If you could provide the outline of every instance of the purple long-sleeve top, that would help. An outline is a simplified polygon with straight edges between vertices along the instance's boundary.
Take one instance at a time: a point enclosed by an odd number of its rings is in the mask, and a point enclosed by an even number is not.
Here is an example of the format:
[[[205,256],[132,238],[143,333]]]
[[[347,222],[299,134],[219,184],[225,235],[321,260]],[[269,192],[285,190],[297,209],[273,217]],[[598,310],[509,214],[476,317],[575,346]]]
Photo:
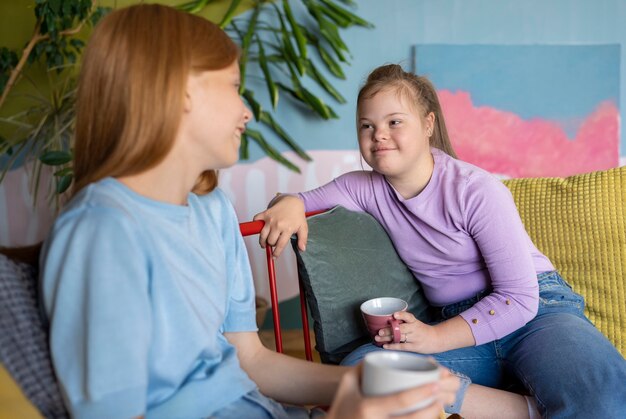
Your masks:
[[[351,210],[367,212],[379,221],[390,237],[399,255],[422,285],[427,298],[433,306],[443,306],[470,298],[484,290],[491,291],[488,295],[460,315],[470,326],[477,346],[503,337],[524,325],[536,315],[538,304],[537,273],[554,270],[553,264],[535,247],[525,230],[510,192],[504,184],[486,171],[470,164],[453,158],[433,147],[434,169],[430,182],[417,196],[406,200],[390,185],[382,175],[374,171],[358,171],[347,173],[316,189],[299,194],[305,204],[306,212],[324,209],[339,205]]]

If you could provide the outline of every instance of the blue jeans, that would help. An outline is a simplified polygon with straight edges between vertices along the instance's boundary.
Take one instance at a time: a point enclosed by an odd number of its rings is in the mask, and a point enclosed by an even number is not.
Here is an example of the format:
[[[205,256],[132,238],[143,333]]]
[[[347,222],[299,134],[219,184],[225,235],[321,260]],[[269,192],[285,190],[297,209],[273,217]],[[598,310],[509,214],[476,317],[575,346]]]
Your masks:
[[[557,271],[538,274],[540,299],[538,312],[535,318],[516,331],[500,339],[478,346],[462,348],[432,355],[437,361],[462,377],[467,376],[473,383],[534,396],[542,416],[549,418],[617,418],[626,414],[626,361],[605,336],[596,329],[583,313],[585,299],[573,291]],[[473,298],[440,308],[437,322],[454,317],[479,301],[488,292],[482,292]],[[341,362],[346,365],[356,364],[369,352],[383,349],[371,344],[366,344],[356,349]],[[453,408],[447,410],[458,414],[467,386],[463,384]]]

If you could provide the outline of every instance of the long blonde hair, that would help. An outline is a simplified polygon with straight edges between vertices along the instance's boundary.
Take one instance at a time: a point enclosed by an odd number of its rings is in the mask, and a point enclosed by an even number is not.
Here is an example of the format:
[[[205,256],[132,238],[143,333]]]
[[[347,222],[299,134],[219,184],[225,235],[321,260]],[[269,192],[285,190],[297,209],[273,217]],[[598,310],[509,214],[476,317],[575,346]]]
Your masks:
[[[432,83],[424,76],[418,76],[412,73],[404,71],[400,65],[394,64],[389,64],[378,67],[370,73],[364,86],[360,89],[357,101],[357,112],[359,111],[363,100],[371,98],[382,90],[392,87],[397,89],[398,93],[405,96],[416,108],[422,112],[424,117],[432,111],[435,116],[435,124],[432,136],[430,138],[430,145],[439,149],[453,157],[457,157],[451,144],[448,134],[441,106],[435,89]]]
[[[76,106],[76,126],[74,150],[74,195],[86,185],[108,176],[120,176],[136,174],[153,167],[163,160],[171,149],[180,123],[186,82],[191,71],[220,70],[233,63],[239,56],[238,46],[217,26],[205,19],[161,5],[153,4],[140,4],[112,12],[97,25],[85,50],[79,83]],[[217,174],[213,169],[202,173],[195,185],[194,193],[209,193],[217,185]]]

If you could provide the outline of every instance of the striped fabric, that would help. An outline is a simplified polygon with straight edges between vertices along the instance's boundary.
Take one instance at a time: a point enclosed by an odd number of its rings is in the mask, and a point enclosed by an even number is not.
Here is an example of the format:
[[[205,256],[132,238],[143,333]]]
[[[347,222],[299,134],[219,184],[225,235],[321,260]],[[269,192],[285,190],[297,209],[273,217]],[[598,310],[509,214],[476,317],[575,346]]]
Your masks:
[[[625,357],[626,354],[626,167],[619,168],[562,178],[531,178],[515,179],[504,181],[512,193],[526,228],[537,247],[548,256],[575,291],[583,295],[586,301],[586,314]]]
[[[26,264],[13,262],[0,253],[0,360],[26,396],[44,417],[60,419],[68,417],[52,367],[45,329],[42,323],[37,302],[37,277],[35,268]]]

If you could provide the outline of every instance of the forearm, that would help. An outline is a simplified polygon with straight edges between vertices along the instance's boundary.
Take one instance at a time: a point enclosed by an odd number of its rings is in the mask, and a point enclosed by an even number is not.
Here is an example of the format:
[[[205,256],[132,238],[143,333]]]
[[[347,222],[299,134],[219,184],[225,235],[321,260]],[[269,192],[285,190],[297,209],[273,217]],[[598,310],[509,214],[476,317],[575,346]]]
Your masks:
[[[302,405],[306,404],[323,405],[330,405],[342,377],[350,368],[326,365],[305,361],[274,352],[266,349],[253,364],[256,368],[244,368],[259,387],[262,393],[281,402]]]
[[[274,197],[268,204],[267,208],[271,208],[272,207],[280,202],[285,199],[295,198],[303,202],[299,195],[295,193],[277,193]]]
[[[341,378],[351,368],[325,365],[301,360],[277,353],[266,348],[262,345],[256,333],[250,332],[226,333],[226,337],[237,349],[239,361],[242,368],[258,386],[262,393],[281,402],[296,404],[311,404],[330,405]]]
[[[460,316],[456,316],[434,326],[432,326],[436,336],[435,343],[432,353],[438,353],[475,345],[475,339],[469,326],[465,320]]]

